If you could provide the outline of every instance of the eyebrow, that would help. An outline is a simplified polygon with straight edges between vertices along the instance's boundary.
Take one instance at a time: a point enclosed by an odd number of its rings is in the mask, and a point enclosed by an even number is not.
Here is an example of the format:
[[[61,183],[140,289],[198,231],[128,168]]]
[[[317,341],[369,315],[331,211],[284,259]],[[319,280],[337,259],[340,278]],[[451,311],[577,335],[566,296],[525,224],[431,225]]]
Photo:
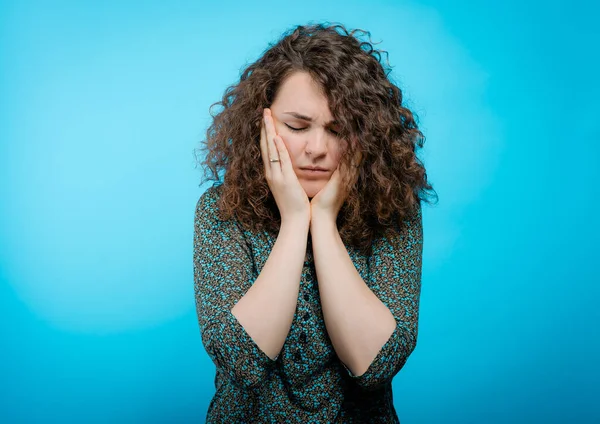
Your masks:
[[[296,112],[284,112],[284,114],[290,115],[298,119],[303,120],[309,122],[313,122],[313,118],[300,114]],[[334,120],[331,121],[326,123],[325,126],[330,126],[339,124]]]

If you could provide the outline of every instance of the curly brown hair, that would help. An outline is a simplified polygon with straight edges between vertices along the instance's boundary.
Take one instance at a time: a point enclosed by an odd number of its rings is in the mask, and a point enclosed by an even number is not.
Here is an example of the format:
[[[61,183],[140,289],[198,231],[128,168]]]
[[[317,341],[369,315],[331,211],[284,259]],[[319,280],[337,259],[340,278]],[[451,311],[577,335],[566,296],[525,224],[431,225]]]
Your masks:
[[[243,71],[238,83],[227,88],[221,100],[211,105],[210,111],[213,121],[207,131],[204,148],[198,149],[207,153],[199,165],[205,169],[203,183],[210,179],[220,186],[219,213],[222,219],[236,218],[245,228],[276,233],[280,225],[279,211],[266,181],[260,148],[260,126],[264,108],[270,107],[282,82],[295,71],[307,72],[322,88],[333,116],[339,125],[339,138],[347,141],[341,160],[347,167],[358,151],[361,157],[358,180],[351,188],[345,203],[339,213],[337,223],[342,239],[368,254],[374,238],[399,225],[409,216],[419,211],[421,199],[430,203],[429,197],[437,195],[427,180],[425,168],[416,155],[416,150],[423,147],[424,137],[418,128],[415,116],[403,103],[402,91],[387,78],[392,68],[382,64],[382,54],[387,52],[375,49],[368,31],[357,29],[349,31],[341,24],[330,25],[322,23],[293,27]],[[215,105],[221,109],[214,113]]]

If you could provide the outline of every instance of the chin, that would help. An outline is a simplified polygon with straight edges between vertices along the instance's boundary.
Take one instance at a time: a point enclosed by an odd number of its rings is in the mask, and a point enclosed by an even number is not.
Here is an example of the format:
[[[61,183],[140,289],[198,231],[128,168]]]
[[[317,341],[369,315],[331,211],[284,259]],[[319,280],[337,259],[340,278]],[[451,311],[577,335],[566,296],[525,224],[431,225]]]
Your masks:
[[[308,198],[312,199],[325,185],[325,182],[304,182],[306,183],[302,183],[303,188],[306,193]]]

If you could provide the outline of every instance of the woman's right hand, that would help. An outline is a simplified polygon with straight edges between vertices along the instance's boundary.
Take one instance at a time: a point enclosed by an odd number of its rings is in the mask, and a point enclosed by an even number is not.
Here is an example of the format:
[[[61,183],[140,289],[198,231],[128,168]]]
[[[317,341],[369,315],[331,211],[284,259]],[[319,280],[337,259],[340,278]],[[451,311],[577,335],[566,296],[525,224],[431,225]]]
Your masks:
[[[263,118],[261,128],[260,146],[265,170],[265,174],[268,185],[276,201],[280,214],[282,223],[298,219],[310,221],[310,202],[294,171],[288,151],[281,137],[276,132],[272,115],[270,109],[264,109]],[[280,160],[272,163],[270,159]]]

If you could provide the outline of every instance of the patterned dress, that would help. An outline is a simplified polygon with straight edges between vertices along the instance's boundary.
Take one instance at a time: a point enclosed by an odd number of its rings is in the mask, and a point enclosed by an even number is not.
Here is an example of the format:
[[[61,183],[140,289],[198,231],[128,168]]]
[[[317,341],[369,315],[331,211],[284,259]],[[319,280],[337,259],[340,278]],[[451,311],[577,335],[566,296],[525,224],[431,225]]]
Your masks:
[[[297,307],[288,336],[278,357],[273,361],[255,343],[230,311],[255,281],[269,256],[277,237],[267,232],[250,232],[234,220],[218,220],[216,202],[219,195],[219,186],[213,186],[203,193],[196,205],[194,228],[194,278],[195,298],[202,343],[216,367],[215,386],[216,392],[208,408],[207,423],[400,423],[393,404],[392,379],[403,366],[416,345],[421,278],[421,264],[423,240],[421,208],[389,238],[382,237],[375,240],[371,255],[365,256],[349,246],[347,250],[358,272],[369,287],[390,310],[398,323],[394,332],[382,347],[366,372],[359,376],[353,375],[338,358],[327,333],[321,307],[310,238],[301,276]]]

